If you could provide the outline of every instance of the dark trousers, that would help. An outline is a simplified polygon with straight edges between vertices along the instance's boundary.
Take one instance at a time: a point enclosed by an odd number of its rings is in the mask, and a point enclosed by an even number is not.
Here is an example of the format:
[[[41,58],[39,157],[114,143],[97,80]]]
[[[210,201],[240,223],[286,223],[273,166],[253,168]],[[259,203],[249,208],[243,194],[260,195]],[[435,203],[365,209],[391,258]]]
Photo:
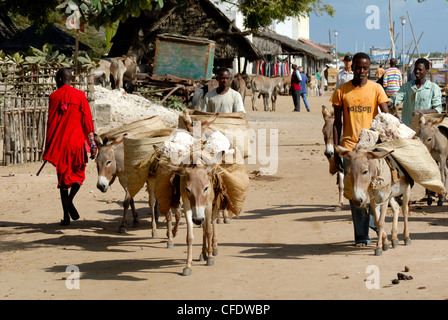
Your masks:
[[[300,111],[300,90],[296,90],[292,89],[292,95],[294,106],[294,111]]]

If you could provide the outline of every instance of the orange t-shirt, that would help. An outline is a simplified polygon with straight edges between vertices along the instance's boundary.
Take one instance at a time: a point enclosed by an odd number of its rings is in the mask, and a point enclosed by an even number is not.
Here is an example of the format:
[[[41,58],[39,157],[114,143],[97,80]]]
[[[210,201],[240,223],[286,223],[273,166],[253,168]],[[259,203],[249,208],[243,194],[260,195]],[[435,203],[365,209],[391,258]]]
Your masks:
[[[362,129],[370,129],[370,125],[372,121],[378,113],[378,105],[389,101],[389,100],[382,87],[378,84],[372,81],[368,80],[366,84],[362,87],[355,87],[350,81],[338,87],[331,97],[330,101],[337,106],[343,107],[343,129],[340,145],[345,148],[351,150],[356,146]]]

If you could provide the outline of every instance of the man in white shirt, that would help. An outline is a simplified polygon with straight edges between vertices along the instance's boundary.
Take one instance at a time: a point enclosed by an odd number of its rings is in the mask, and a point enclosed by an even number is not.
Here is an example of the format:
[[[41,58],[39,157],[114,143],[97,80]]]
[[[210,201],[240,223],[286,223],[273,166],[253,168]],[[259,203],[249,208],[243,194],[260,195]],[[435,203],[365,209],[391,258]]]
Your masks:
[[[241,95],[236,91],[230,88],[230,71],[226,68],[219,68],[217,74],[218,88],[211,91],[206,94],[202,105],[200,110],[205,112],[220,113],[225,113],[242,112],[246,113]]]
[[[336,89],[341,85],[353,79],[353,72],[351,67],[352,63],[352,58],[350,55],[346,55],[343,60],[345,65],[345,68],[339,72],[337,76]]]

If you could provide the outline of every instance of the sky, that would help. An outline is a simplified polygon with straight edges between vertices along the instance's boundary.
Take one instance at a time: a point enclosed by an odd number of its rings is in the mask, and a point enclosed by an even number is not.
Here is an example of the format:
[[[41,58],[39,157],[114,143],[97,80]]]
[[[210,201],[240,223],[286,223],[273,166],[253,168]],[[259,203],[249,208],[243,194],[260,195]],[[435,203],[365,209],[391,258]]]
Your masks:
[[[310,37],[313,42],[329,43],[329,29],[331,36],[331,43],[335,43],[334,29],[338,31],[337,42],[338,52],[349,52],[353,53],[363,51],[368,53],[371,47],[382,48],[391,48],[389,33],[389,0],[324,0],[336,10],[334,17],[325,14],[320,17],[311,12],[310,19]],[[448,52],[448,1],[444,0],[427,0],[421,4],[416,0],[392,0],[392,20],[395,24],[395,35],[399,34],[396,44],[397,53],[400,54],[402,49],[402,26],[400,16],[407,18],[404,26],[405,44],[405,53],[409,51],[409,46],[413,39],[412,32],[407,13],[409,11],[416,39],[424,32],[419,44],[420,55],[425,55],[429,52]]]

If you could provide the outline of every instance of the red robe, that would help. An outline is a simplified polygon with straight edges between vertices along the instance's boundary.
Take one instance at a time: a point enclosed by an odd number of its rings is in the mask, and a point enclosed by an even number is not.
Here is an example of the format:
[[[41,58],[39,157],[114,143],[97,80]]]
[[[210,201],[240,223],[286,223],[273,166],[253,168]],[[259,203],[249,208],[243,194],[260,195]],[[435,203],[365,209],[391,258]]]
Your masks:
[[[94,127],[90,108],[84,92],[76,89],[68,85],[64,85],[50,95],[45,150],[43,159],[53,164],[56,168],[58,179],[58,187],[65,186],[69,187],[74,183],[82,183],[85,179],[85,168],[88,160],[87,153],[91,151],[88,142],[88,137],[89,133],[94,132]]]

